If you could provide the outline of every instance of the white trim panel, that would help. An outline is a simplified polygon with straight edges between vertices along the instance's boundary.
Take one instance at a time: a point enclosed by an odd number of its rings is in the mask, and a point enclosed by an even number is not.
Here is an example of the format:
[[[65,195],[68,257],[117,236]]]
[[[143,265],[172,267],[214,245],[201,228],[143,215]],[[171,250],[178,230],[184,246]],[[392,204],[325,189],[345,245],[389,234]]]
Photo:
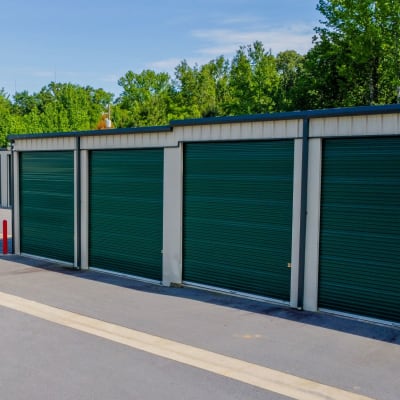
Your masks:
[[[81,269],[88,269],[89,259],[88,248],[89,250],[89,154],[87,150],[80,151],[81,171],[81,177],[80,175],[81,183],[81,222],[80,220],[81,228]]]
[[[318,294],[319,256],[320,234],[320,218],[321,196],[322,151],[322,139],[309,139],[309,162],[308,177],[307,200],[306,237],[305,260],[304,301],[303,310],[313,311],[317,311],[318,305]]]
[[[175,148],[164,148],[164,175],[163,212],[163,270],[162,283],[169,286],[172,283],[180,284],[182,281],[182,220],[183,198],[183,153],[182,146]]]

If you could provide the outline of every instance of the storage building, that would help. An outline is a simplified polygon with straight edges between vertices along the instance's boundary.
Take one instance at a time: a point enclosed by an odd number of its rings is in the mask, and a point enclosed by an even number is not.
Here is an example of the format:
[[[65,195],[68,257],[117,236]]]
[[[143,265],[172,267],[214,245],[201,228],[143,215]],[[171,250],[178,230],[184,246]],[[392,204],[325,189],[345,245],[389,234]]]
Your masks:
[[[26,254],[62,261],[81,269],[94,268],[160,282],[165,285],[176,284],[195,285],[273,301],[312,311],[320,309],[400,323],[400,105],[391,105],[174,121],[169,126],[80,132],[9,136],[12,145],[14,204],[14,249],[17,254]]]

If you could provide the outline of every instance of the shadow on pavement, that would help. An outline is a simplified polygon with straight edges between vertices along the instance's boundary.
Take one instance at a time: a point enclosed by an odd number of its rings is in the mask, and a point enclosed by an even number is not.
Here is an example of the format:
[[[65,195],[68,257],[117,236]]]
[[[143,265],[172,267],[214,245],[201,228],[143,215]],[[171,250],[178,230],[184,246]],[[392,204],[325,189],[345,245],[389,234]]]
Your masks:
[[[50,271],[69,275],[81,278],[145,292],[182,298],[209,303],[215,305],[223,306],[266,315],[301,323],[360,336],[372,339],[400,345],[400,327],[382,324],[319,312],[300,311],[283,305],[278,305],[262,301],[248,299],[224,293],[220,293],[189,287],[167,287],[134,279],[91,270],[82,271],[53,262],[9,254],[11,255],[1,255],[0,258],[7,258],[8,261]],[[16,274],[25,272],[16,270]]]

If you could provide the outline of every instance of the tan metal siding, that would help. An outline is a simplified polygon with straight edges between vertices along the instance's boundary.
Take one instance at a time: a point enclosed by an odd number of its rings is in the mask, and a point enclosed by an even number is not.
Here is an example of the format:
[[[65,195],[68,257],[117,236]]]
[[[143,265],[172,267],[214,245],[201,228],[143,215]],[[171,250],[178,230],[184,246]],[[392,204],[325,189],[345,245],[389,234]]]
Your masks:
[[[108,149],[141,148],[168,147],[178,146],[179,142],[186,141],[246,140],[299,138],[302,134],[302,120],[284,120],[282,121],[267,121],[226,124],[215,124],[174,127],[173,132],[153,132],[129,134],[84,136],[81,139],[81,149]]]
[[[81,139],[81,149],[113,149],[136,148],[150,148],[161,147],[176,146],[177,142],[173,137],[173,133],[161,133],[155,132],[153,133],[148,133],[123,134],[115,135],[106,135],[84,136]]]
[[[280,121],[263,121],[227,124],[197,125],[192,126],[174,127],[174,135],[177,141],[198,141],[233,140],[284,139],[299,138],[302,134],[302,120],[284,120]]]
[[[377,115],[345,116],[339,117],[316,118],[310,120],[310,137],[331,137],[335,136],[340,137],[346,136],[385,135],[400,134],[400,114],[379,114]]]
[[[75,137],[58,137],[56,138],[28,138],[15,141],[14,149],[17,151],[43,151],[66,150],[73,150],[75,147]]]

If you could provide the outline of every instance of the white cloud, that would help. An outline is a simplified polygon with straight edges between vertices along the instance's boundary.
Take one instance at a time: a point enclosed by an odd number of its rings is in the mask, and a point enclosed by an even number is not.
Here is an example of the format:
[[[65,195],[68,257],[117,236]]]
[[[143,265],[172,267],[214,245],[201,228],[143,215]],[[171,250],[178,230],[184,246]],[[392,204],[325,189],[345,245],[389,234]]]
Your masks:
[[[199,56],[197,57],[192,57],[186,58],[184,57],[180,59],[178,58],[171,58],[163,60],[156,61],[148,64],[147,68],[155,70],[161,72],[166,72],[173,76],[175,72],[175,68],[184,60],[191,66],[198,65],[202,65],[207,63],[214,57]]]
[[[285,27],[275,28],[267,30],[210,29],[192,31],[191,34],[197,40],[192,52],[187,56],[183,55],[182,58],[170,58],[153,62],[148,65],[149,68],[153,68],[159,71],[166,71],[173,75],[174,68],[184,59],[191,65],[197,64],[202,65],[217,57],[222,55],[227,58],[231,58],[241,46],[250,45],[256,41],[261,41],[267,51],[271,50],[275,55],[282,51],[289,50],[294,50],[304,55],[312,46],[313,29],[309,26],[303,25],[293,25]]]
[[[258,25],[258,26],[263,23],[263,18],[252,15],[241,15],[239,16],[225,17],[222,19],[218,19],[218,23],[222,25],[232,25],[237,27],[239,25],[243,26],[247,26],[251,25],[254,26]]]
[[[195,37],[208,42],[210,46],[201,47],[196,51],[200,54],[214,57],[220,55],[228,56],[234,54],[240,46],[251,44],[256,41],[261,41],[266,49],[271,49],[274,54],[278,53],[285,50],[295,50],[300,53],[305,53],[311,48],[313,31],[308,26],[300,25],[284,27],[278,29],[249,31],[226,29],[197,30],[192,33]]]
[[[157,70],[164,71],[173,71],[178,64],[182,61],[182,59],[176,58],[169,58],[167,59],[161,60],[150,63],[148,65],[149,68],[153,68]]]

